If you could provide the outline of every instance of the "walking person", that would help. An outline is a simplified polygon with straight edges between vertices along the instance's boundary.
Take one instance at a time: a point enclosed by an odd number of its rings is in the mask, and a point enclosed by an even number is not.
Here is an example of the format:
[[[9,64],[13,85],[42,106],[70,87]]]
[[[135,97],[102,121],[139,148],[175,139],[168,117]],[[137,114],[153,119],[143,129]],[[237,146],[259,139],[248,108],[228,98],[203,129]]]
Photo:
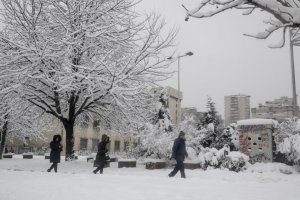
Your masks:
[[[186,156],[187,157],[188,155],[186,149],[185,140],[186,142],[185,134],[182,130],[181,132],[180,130],[179,137],[175,139],[174,144],[172,150],[172,154],[171,158],[174,158],[176,161],[177,162],[175,166],[173,171],[167,176],[172,177],[174,177],[177,173],[179,170],[181,174],[181,178],[186,178],[185,172],[184,169],[184,164],[183,162]]]
[[[94,163],[97,167],[93,172],[95,175],[99,170],[101,175],[102,173],[103,175],[103,169],[106,163],[109,158],[110,157],[105,154],[108,152],[108,145],[110,142],[110,141],[109,137],[105,134],[103,134],[101,140],[101,141],[98,145],[98,151],[96,157],[95,163]]]
[[[53,168],[56,173],[57,171],[57,166],[59,162],[60,164],[60,152],[62,151],[62,147],[61,142],[62,139],[60,135],[55,135],[54,134],[53,139],[50,143],[51,152],[50,153],[50,163],[53,163],[47,171],[50,172]]]

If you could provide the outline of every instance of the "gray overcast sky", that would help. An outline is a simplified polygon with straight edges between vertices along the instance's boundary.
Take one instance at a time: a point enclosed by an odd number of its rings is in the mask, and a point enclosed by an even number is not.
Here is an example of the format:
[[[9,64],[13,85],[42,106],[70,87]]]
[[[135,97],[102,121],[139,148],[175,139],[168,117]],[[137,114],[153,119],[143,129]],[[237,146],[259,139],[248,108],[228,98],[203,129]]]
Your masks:
[[[250,95],[251,107],[255,107],[260,103],[284,96],[292,96],[290,59],[289,48],[289,44],[280,49],[270,49],[268,45],[278,43],[281,37],[281,33],[273,34],[269,40],[260,40],[248,37],[243,35],[244,33],[253,34],[263,31],[266,27],[263,23],[263,19],[269,19],[271,16],[257,11],[253,14],[249,16],[243,16],[241,10],[230,10],[211,18],[201,19],[190,18],[189,22],[184,21],[185,15],[185,11],[181,5],[184,4],[190,9],[201,0],[144,0],[140,4],[141,10],[148,12],[155,11],[165,17],[167,23],[170,27],[174,25],[180,28],[178,36],[178,53],[184,53],[190,50],[195,54],[191,57],[185,57],[181,59],[180,83],[183,94],[183,101],[182,103],[184,107],[196,107],[201,111],[205,111],[206,107],[207,95],[211,96],[215,102],[219,112],[223,115],[224,111],[224,96],[236,94],[240,93]],[[297,79],[300,75],[300,47],[295,47],[295,60],[297,90],[298,95],[300,92],[300,83]],[[163,83],[163,85],[169,85],[177,89],[177,75],[171,79]],[[172,64],[172,69],[177,70],[177,62]]]

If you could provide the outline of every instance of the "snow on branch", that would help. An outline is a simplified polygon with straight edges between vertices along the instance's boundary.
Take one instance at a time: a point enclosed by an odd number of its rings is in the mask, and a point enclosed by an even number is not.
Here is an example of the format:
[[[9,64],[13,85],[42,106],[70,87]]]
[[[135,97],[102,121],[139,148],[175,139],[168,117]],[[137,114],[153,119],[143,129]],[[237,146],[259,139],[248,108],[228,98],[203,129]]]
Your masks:
[[[199,18],[211,17],[232,8],[241,9],[245,9],[243,15],[248,15],[252,14],[255,9],[258,8],[265,12],[269,13],[277,19],[277,21],[271,19],[266,23],[272,25],[263,32],[253,35],[246,35],[260,39],[265,39],[269,37],[272,33],[282,28],[283,35],[286,31],[286,27],[296,28],[300,28],[300,0],[200,0],[199,6],[193,9],[188,9],[183,5],[186,10],[186,22],[190,18],[188,17]],[[272,45],[271,47],[282,47],[285,43],[285,38],[276,45]],[[296,38],[294,44],[299,44],[299,37],[294,37]]]
[[[98,0],[81,1],[77,0],[60,1],[50,0],[29,1],[25,0],[3,0],[4,9],[0,13],[5,27],[0,34],[0,78],[11,78],[13,82],[10,88],[15,88],[20,98],[43,111],[52,115],[63,122],[69,121],[73,123],[77,117],[91,113],[109,126],[122,124],[126,128],[129,123],[138,123],[146,118],[149,88],[157,82],[168,78],[171,74],[167,69],[172,61],[165,58],[169,56],[164,54],[165,50],[173,47],[177,33],[176,29],[166,32],[164,31],[165,23],[161,17],[154,14],[142,16],[134,11],[133,6],[138,2],[123,0],[112,0],[108,1]],[[8,92],[3,88],[0,93]]]

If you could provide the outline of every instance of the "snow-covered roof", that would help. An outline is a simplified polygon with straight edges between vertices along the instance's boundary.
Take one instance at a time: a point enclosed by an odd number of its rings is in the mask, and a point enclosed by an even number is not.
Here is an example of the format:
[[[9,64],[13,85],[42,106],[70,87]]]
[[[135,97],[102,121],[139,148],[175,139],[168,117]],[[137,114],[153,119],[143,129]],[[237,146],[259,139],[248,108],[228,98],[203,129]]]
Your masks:
[[[258,125],[270,125],[277,126],[277,121],[270,119],[248,119],[244,120],[241,120],[237,122],[238,126],[243,126]]]

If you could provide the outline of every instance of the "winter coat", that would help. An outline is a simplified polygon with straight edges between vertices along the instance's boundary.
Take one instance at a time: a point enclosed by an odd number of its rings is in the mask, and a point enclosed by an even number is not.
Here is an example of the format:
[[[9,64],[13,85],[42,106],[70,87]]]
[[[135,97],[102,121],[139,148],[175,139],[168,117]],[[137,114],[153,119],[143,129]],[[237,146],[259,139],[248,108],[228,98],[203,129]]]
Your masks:
[[[50,162],[53,163],[60,163],[60,153],[62,150],[62,146],[59,141],[56,140],[57,137],[61,137],[59,136],[54,136],[53,140],[54,141],[50,142],[51,153],[50,151]]]
[[[183,162],[185,158],[186,156],[187,158],[187,153],[186,149],[185,140],[179,137],[176,140],[175,138],[174,144],[172,150],[172,158],[173,158],[178,161],[182,161]]]
[[[99,166],[103,166],[102,167],[106,164],[106,154],[108,151],[107,147],[106,149],[107,143],[105,141],[101,141],[98,145],[98,151],[96,156],[95,165]]]

